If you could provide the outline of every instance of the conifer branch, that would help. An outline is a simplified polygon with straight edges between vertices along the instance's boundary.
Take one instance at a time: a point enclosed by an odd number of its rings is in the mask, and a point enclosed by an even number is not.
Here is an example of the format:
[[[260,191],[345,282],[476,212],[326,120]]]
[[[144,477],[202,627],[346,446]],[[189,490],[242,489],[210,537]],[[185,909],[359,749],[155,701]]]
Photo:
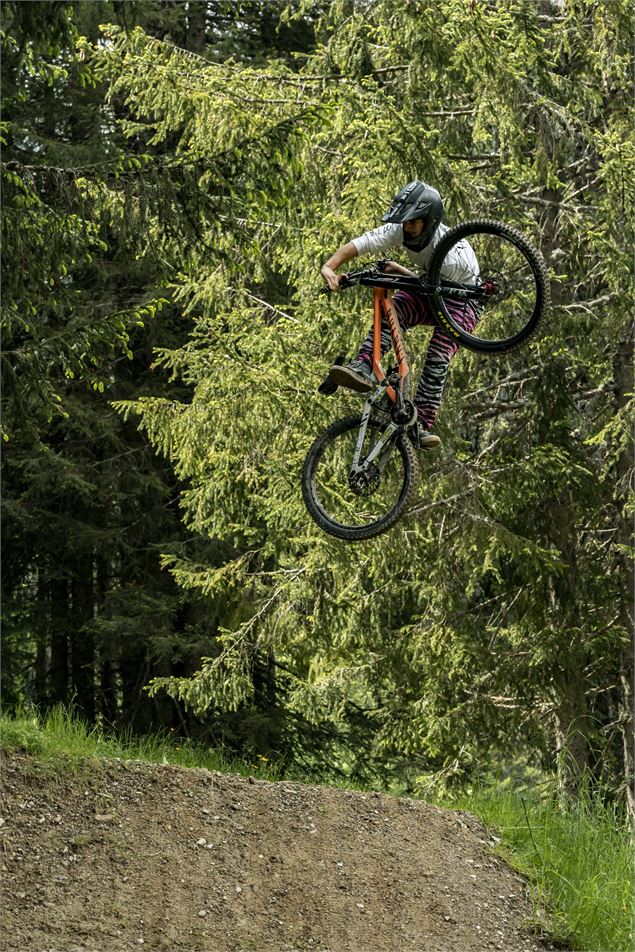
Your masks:
[[[250,75],[259,80],[269,80],[282,83],[295,84],[302,84],[306,82],[358,82],[358,77],[350,77],[340,74],[324,74],[312,75],[298,74],[294,76],[275,73],[255,72],[239,65],[235,66],[226,63],[220,64],[212,62],[200,54],[185,49],[170,41],[145,35],[149,45],[153,45],[176,53],[185,58],[196,61],[207,69],[221,69],[224,75],[229,71],[234,73]],[[400,64],[391,66],[375,68],[366,75],[381,75],[389,73],[409,71],[410,66],[406,64]]]
[[[487,162],[498,161],[500,158],[500,153],[496,152],[497,153],[471,154],[448,154],[449,159],[460,161],[468,161]]]
[[[228,291],[238,294],[245,294],[249,299],[253,300],[267,309],[297,324],[302,324],[299,320],[293,316],[283,311],[260,298],[243,288],[233,288],[229,287]]]
[[[32,175],[52,175],[57,174],[70,178],[84,177],[86,172],[109,168],[115,165],[129,162],[142,163],[141,168],[133,168],[122,171],[107,172],[100,179],[118,181],[141,176],[144,171],[149,170],[159,172],[191,168],[197,166],[204,168],[213,167],[214,163],[236,152],[266,142],[274,133],[291,130],[296,122],[313,114],[315,107],[311,105],[292,116],[286,117],[266,129],[263,133],[253,136],[247,136],[229,147],[211,155],[201,155],[189,158],[178,157],[166,160],[164,156],[146,155],[142,158],[136,153],[127,153],[110,160],[83,166],[71,167],[60,167],[45,165],[28,165],[15,160],[0,163],[0,167],[12,171],[25,171]]]
[[[475,112],[475,108],[471,106],[467,108],[463,108],[446,110],[439,110],[423,111],[417,114],[428,117],[430,116],[435,117],[452,117],[460,115],[473,115]]]

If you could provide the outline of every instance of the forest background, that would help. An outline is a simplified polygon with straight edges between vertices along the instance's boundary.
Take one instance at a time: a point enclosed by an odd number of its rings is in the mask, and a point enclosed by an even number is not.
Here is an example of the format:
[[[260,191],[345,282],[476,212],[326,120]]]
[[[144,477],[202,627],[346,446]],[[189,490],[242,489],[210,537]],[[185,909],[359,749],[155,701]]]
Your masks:
[[[633,808],[631,477],[633,180],[632,11],[626,0],[441,0],[104,2],[2,3],[3,267],[3,699],[5,708],[70,704],[88,721],[144,733],[158,729],[322,778],[327,773],[417,792],[462,782],[495,767],[540,769],[573,795],[590,783]],[[349,409],[351,397],[321,398],[315,390],[333,356],[351,350],[367,330],[369,305],[362,292],[324,302],[318,267],[338,245],[374,225],[397,188],[415,176],[434,184],[445,198],[447,223],[487,216],[512,223],[539,247],[550,269],[553,311],[532,343],[501,359],[462,352],[453,364],[439,425],[444,451],[424,461],[424,490],[415,515],[377,541],[350,546],[320,534],[303,509],[298,479],[303,457],[320,428]],[[424,332],[409,345],[420,368]]]

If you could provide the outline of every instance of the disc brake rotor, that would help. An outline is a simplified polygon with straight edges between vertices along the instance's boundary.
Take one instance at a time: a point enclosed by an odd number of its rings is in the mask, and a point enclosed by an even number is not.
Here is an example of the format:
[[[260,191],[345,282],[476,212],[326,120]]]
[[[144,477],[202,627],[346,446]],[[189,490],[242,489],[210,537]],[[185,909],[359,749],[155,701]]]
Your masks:
[[[363,473],[351,473],[349,476],[349,488],[358,496],[367,497],[373,494],[379,488],[381,475],[378,468],[375,464],[371,464]]]

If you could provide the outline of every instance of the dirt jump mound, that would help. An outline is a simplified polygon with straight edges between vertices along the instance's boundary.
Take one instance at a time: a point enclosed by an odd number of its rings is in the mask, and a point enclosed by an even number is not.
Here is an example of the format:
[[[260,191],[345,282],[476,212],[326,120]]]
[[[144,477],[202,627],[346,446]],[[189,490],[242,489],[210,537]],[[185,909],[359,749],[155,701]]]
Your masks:
[[[529,930],[532,909],[524,881],[493,853],[491,836],[470,814],[437,809],[420,801],[285,782],[271,783],[201,770],[102,760],[86,761],[77,772],[41,766],[26,756],[8,755],[3,761],[1,950],[8,952],[244,952],[539,952],[551,948]]]

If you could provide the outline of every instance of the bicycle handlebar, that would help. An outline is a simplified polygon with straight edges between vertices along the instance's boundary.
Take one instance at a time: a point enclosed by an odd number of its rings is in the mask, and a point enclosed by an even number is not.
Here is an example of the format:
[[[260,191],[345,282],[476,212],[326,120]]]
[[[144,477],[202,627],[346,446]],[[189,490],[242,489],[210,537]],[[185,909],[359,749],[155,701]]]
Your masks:
[[[428,283],[425,277],[412,277],[400,274],[386,274],[381,269],[383,262],[381,262],[353,271],[341,274],[339,289],[343,290],[361,284],[365,286],[384,288],[390,290],[407,290],[424,295],[441,294],[445,296],[452,296],[452,292],[459,297],[466,297],[479,299],[486,296],[486,292],[478,286],[460,284],[449,280],[445,281],[439,288]],[[331,294],[331,288],[325,287],[320,289],[320,293]]]
[[[428,291],[432,289],[424,279],[398,274],[386,274],[381,269],[382,262],[377,262],[376,264],[342,274],[340,278],[339,291],[361,284],[373,287],[383,287],[387,289],[415,289],[421,291]],[[320,293],[328,294],[332,293],[329,287],[320,288]]]

